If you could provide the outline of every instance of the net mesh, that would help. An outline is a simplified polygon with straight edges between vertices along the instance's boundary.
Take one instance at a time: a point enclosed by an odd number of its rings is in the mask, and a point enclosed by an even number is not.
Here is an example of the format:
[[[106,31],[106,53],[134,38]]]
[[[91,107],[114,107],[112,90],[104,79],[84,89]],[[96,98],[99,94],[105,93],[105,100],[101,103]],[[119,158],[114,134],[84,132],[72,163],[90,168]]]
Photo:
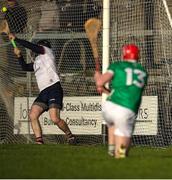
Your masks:
[[[156,146],[163,146],[171,143],[171,116],[172,109],[171,104],[171,55],[172,49],[171,40],[171,28],[165,7],[162,0],[112,0],[110,7],[110,12],[111,16],[110,21],[110,50],[111,60],[121,60],[120,50],[121,46],[127,43],[136,43],[141,50],[141,57],[140,62],[147,70],[149,74],[149,80],[148,85],[145,90],[145,96],[158,96],[158,121],[152,126],[157,126],[157,135],[151,135],[147,132],[142,135],[134,135],[133,140],[134,144],[140,144]],[[23,28],[19,29],[15,22],[21,22],[25,21],[18,10],[16,14],[21,18],[15,21],[13,17],[12,23],[14,27],[14,32],[17,31],[17,36],[30,41],[35,42],[41,39],[46,39],[50,41],[56,58],[57,68],[60,75],[65,97],[76,97],[64,107],[76,109],[78,104],[77,97],[85,98],[85,101],[91,101],[92,96],[99,97],[96,91],[93,75],[95,66],[90,45],[83,28],[84,22],[91,17],[97,17],[102,20],[103,1],[99,0],[96,1],[88,0],[77,1],[79,0],[67,1],[63,0],[53,1],[33,0],[32,3],[28,0],[20,0],[17,7],[22,6],[25,8],[27,15],[27,23]],[[0,40],[0,135],[0,143],[20,143],[33,142],[33,138],[27,115],[30,107],[30,99],[27,97],[35,97],[39,94],[35,79],[34,74],[22,72],[14,55],[12,46],[5,35],[1,35]],[[88,130],[87,135],[77,135],[81,143],[102,143],[105,131],[103,131],[98,135],[94,135]],[[54,143],[64,142],[64,135],[49,135],[45,134],[45,139],[47,143]],[[30,62],[33,56],[29,51],[20,46],[26,62]],[[18,101],[18,106],[14,106],[16,97],[26,97],[26,103],[21,105],[20,101]],[[99,51],[101,57],[102,49],[102,31],[98,38]],[[21,113],[16,114],[16,110],[22,108],[22,116],[26,117],[24,124],[21,120],[15,121],[20,117]],[[88,108],[92,107],[94,110],[98,106],[95,100]],[[23,125],[27,129],[29,133],[21,133]],[[96,118],[95,115],[87,114],[88,118]],[[146,127],[140,126],[140,131],[146,130]],[[0,18],[2,21],[5,13],[1,13]],[[0,2],[1,7],[8,6],[2,2]],[[78,113],[75,111],[71,111],[73,116]],[[144,119],[144,113],[139,114]],[[88,125],[84,127],[87,131]],[[75,128],[72,131],[77,132]]]
[[[172,110],[171,101],[171,57],[171,37],[171,28],[167,12],[164,6],[163,1],[159,0],[147,0],[143,1],[137,0],[122,0],[118,1],[111,1],[111,60],[120,60],[121,57],[119,49],[126,43],[134,43],[138,45],[140,49],[141,54],[140,59],[141,64],[148,70],[149,76],[148,84],[145,90],[145,96],[158,96],[158,112],[157,131],[157,135],[149,135],[139,136],[135,135],[133,139],[135,144],[153,145],[162,146],[167,145],[171,143],[171,127],[172,123],[171,114]],[[139,116],[142,116],[142,120],[147,120],[143,111],[139,112]],[[149,122],[148,124],[144,126],[149,126]],[[139,129],[142,130],[143,126]]]

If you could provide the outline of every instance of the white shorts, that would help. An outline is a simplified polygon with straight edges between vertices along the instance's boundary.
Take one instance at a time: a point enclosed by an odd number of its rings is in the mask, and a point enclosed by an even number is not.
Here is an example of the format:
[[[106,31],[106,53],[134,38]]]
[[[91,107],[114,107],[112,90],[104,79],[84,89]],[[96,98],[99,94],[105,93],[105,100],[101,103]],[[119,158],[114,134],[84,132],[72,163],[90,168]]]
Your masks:
[[[102,105],[102,113],[105,120],[108,126],[115,125],[115,130],[114,134],[119,136],[130,137],[132,136],[133,131],[135,123],[136,115],[133,111],[129,109],[111,102],[109,101],[105,101]]]

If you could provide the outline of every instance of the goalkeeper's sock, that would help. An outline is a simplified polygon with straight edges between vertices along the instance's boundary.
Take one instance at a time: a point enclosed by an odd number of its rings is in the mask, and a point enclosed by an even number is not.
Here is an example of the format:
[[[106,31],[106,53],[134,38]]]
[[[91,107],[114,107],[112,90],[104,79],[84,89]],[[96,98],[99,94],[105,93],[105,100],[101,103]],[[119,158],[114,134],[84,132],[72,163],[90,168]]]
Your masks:
[[[114,156],[115,146],[114,144],[109,144],[108,147],[108,153],[110,156]]]
[[[64,120],[61,119],[57,124],[58,127],[66,134],[67,138],[71,138],[69,137],[73,136],[72,133],[69,128],[67,124]]]

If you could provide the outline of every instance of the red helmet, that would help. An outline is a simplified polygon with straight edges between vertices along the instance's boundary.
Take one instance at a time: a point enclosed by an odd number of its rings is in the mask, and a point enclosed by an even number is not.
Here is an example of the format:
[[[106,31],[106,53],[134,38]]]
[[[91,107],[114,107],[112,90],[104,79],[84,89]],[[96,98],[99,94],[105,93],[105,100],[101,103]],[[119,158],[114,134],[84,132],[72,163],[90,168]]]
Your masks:
[[[122,55],[124,60],[138,60],[139,56],[139,49],[136,45],[132,44],[130,44],[123,46],[122,50],[123,52],[123,54]]]

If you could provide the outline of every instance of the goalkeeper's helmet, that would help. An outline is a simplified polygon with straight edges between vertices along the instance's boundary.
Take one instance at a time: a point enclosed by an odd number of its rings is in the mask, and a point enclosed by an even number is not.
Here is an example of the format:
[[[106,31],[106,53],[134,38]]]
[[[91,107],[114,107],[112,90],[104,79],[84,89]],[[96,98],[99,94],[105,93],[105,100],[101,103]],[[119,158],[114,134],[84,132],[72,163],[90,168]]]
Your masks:
[[[51,45],[49,41],[45,40],[40,40],[36,43],[39,45],[45,46],[46,47],[51,48]]]
[[[129,60],[138,60],[139,56],[139,49],[136,45],[132,44],[130,44],[123,46],[122,51],[123,51],[122,56],[122,58],[125,60],[131,61]]]

